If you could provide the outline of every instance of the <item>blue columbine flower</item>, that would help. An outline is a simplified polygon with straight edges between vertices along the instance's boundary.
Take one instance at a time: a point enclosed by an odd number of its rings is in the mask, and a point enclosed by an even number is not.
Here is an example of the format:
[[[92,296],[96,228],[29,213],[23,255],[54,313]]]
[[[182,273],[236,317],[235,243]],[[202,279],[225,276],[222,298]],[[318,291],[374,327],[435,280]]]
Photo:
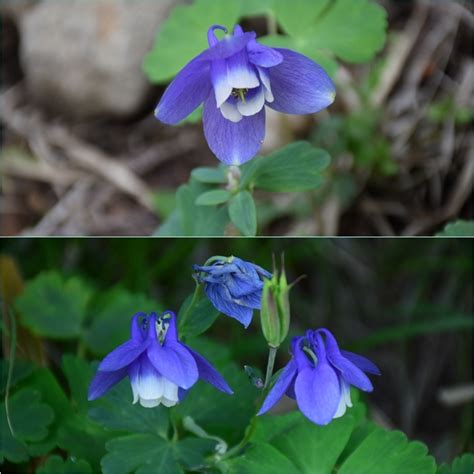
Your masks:
[[[305,336],[293,338],[291,350],[293,357],[284,368],[275,384],[268,394],[258,414],[262,414],[269,410],[285,393],[292,398],[295,398],[299,408],[304,415],[313,422],[320,425],[325,425],[333,419],[342,416],[348,407],[352,406],[350,395],[350,384],[364,391],[369,392],[373,390],[372,383],[364,372],[380,375],[378,367],[365,357],[346,351],[341,351],[333,335],[326,329],[308,330]]]
[[[177,124],[204,102],[203,122],[205,135],[209,146],[218,159],[228,165],[240,165],[251,159],[259,152],[265,136],[265,104],[277,111],[289,114],[310,114],[318,112],[327,107],[335,100],[335,88],[333,82],[321,67],[305,56],[287,49],[271,48],[258,43],[254,32],[244,33],[239,25],[235,26],[233,35],[227,35],[221,40],[216,39],[215,30],[228,31],[224,26],[214,25],[208,31],[209,48],[185,66],[166,90],[155,112],[157,119],[168,124]]]
[[[173,406],[179,402],[185,394],[200,378],[210,383],[220,390],[229,394],[234,393],[223,378],[206,359],[186,345],[179,341],[176,326],[176,318],[173,312],[167,311],[158,318],[154,312],[149,315],[138,313],[133,317],[131,324],[131,339],[108,354],[100,364],[96,375],[92,381],[89,390],[88,399],[93,400],[103,395],[114,385],[127,376],[130,378],[133,394],[133,403],[139,402],[143,407],[154,407],[162,404],[167,407]]]
[[[254,309],[260,309],[263,286],[262,278],[271,278],[273,274],[256,265],[236,257],[221,257],[211,265],[203,266],[194,265],[193,269],[198,273],[197,277],[199,282],[205,282],[205,290],[206,294],[216,309],[225,314],[236,319],[246,327],[251,323]]]

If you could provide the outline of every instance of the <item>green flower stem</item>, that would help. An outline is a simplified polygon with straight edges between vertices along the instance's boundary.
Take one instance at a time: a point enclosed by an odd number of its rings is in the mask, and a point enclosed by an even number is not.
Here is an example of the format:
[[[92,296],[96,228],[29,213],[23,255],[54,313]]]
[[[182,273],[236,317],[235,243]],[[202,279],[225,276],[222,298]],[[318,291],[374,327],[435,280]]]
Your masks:
[[[240,442],[225,453],[224,455],[216,457],[219,462],[223,460],[231,457],[239,453],[246,445],[251,438],[255,431],[257,422],[257,415],[254,415],[249,424],[247,428],[244,436]],[[265,381],[263,391],[268,388],[271,378],[273,371],[275,360],[276,355],[278,348],[269,346],[269,352],[266,373]]]
[[[276,347],[269,346],[269,352],[267,366],[265,380],[263,390],[267,389],[269,385],[273,372],[273,371],[275,360],[276,355],[278,348]]]
[[[9,406],[9,396],[14,365],[16,355],[17,333],[16,321],[15,316],[11,310],[10,312],[5,303],[4,308],[5,312],[9,314],[11,326],[11,339],[10,344],[9,365],[8,369],[6,386],[5,395],[5,406],[6,418],[8,426],[12,436],[15,438],[16,436],[11,422]]]
[[[183,428],[199,437],[205,439],[210,439],[218,442],[215,448],[217,455],[222,455],[227,452],[228,446],[226,442],[222,438],[212,435],[208,434],[205,430],[196,423],[192,417],[186,416],[183,420]]]

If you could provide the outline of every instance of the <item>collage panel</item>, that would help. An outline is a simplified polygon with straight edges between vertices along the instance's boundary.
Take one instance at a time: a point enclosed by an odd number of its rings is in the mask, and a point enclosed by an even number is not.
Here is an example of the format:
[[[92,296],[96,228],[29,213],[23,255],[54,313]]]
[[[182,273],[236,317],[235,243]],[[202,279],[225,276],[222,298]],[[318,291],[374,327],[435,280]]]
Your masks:
[[[473,265],[471,241],[450,239],[298,239],[11,239],[1,242],[0,279],[2,294],[2,472],[147,473],[311,473],[315,472],[423,474],[471,472],[472,468],[472,353]]]
[[[125,236],[474,236],[473,201],[473,5],[468,0],[143,0],[1,0],[2,77],[0,122],[2,126],[0,235]]]

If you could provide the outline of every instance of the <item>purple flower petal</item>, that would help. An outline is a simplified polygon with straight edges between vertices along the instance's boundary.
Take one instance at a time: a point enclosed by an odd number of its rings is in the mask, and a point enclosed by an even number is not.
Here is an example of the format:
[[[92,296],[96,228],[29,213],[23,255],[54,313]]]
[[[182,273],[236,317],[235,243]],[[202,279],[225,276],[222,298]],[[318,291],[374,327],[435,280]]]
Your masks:
[[[113,372],[103,372],[99,370],[94,377],[89,387],[88,396],[89,401],[95,400],[103,395],[113,386],[120,381],[127,375],[128,371],[128,366],[121,369]]]
[[[321,67],[305,56],[287,49],[276,49],[282,54],[284,59],[282,63],[277,66],[268,69],[272,91],[275,99],[269,106],[277,111],[290,114],[309,114],[318,112],[327,107],[334,101],[335,95],[335,87],[331,79]]]
[[[132,340],[130,340],[119,346],[106,356],[100,364],[98,368],[99,371],[108,372],[115,371],[127,366],[139,357],[148,347],[149,343],[143,342],[138,343]]]
[[[214,94],[211,94],[205,103],[203,116],[204,132],[209,146],[218,159],[228,165],[240,165],[248,161],[257,155],[263,143],[265,132],[265,112],[264,107],[259,113],[252,116],[243,118],[240,122],[236,123],[230,121],[223,117],[222,113],[217,107]]]
[[[137,344],[143,342],[146,338],[147,332],[145,327],[143,323],[140,319],[146,317],[146,313],[138,312],[132,317],[131,326],[130,333],[131,331],[131,339],[137,343]]]
[[[198,379],[198,369],[195,360],[187,349],[180,343],[172,342],[163,346],[162,347],[158,341],[154,341],[148,349],[147,354],[150,361],[157,370],[166,378],[180,387],[187,389],[194,385]]]
[[[264,67],[272,67],[281,64],[283,61],[283,55],[277,50],[267,46],[261,44],[256,41],[250,41],[247,46],[247,49],[249,60],[253,65]]]
[[[210,61],[220,59],[225,59],[243,50],[251,40],[256,38],[256,34],[253,32],[248,32],[238,36],[226,35],[222,40],[199,55],[196,59],[203,61]]]
[[[257,67],[258,71],[261,82],[263,84],[266,102],[270,103],[274,101],[273,91],[272,93],[270,78],[268,73],[268,69]]]
[[[306,354],[304,352],[301,347],[301,341],[305,339],[303,336],[293,337],[291,344],[291,352],[294,356],[299,371],[300,371],[308,367],[311,369],[312,365]]]
[[[225,314],[237,320],[247,328],[252,319],[253,313],[252,309],[238,304],[233,301],[232,297],[226,287],[220,284],[207,284],[205,288],[206,294],[216,309]]]
[[[281,373],[276,382],[266,397],[262,406],[256,415],[261,415],[269,410],[282,398],[285,393],[293,383],[297,372],[297,367],[294,359],[291,359],[289,363],[285,366]]]
[[[168,124],[177,124],[194,111],[209,95],[211,91],[210,70],[210,63],[200,60],[198,56],[184,67],[178,74],[166,90],[159,103],[155,111],[155,115],[158,120]]]
[[[166,334],[166,338],[165,345],[168,343],[172,343],[178,341],[178,335],[176,323],[176,316],[174,312],[168,310],[161,315],[165,317],[166,317],[168,322],[168,328]]]
[[[353,363],[342,355],[339,349],[337,342],[331,332],[326,329],[321,329],[317,332],[326,334],[326,348],[328,361],[339,371],[346,382],[364,391],[373,391],[373,385],[367,376]]]
[[[340,387],[337,375],[330,365],[324,362],[320,361],[315,368],[306,368],[301,371],[296,378],[295,387],[296,400],[299,408],[306,417],[315,423],[321,425],[328,424],[333,418],[338,408],[340,397]]]
[[[200,378],[213,385],[218,389],[224,392],[229,394],[233,394],[232,390],[225,380],[209,362],[201,355],[197,352],[190,348],[191,347],[186,346],[187,350],[191,353],[194,358],[197,365]]]
[[[376,375],[381,375],[380,369],[371,361],[365,357],[345,350],[341,350],[341,353],[344,357],[357,366],[357,367],[365,372],[370,373]]]

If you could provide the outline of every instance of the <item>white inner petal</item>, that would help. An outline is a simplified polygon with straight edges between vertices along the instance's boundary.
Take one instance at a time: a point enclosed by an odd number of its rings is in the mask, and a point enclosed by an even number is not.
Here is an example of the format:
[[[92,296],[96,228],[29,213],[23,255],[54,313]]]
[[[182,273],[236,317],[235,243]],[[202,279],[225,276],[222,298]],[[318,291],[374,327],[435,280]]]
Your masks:
[[[150,400],[146,399],[140,397],[140,405],[146,408],[153,408],[160,405],[161,398],[159,399],[154,399]]]
[[[164,378],[151,372],[144,375],[143,373],[140,374],[138,384],[138,394],[141,399],[151,400],[160,398],[163,396],[164,384]]]
[[[217,106],[220,107],[230,96],[232,92],[232,87],[229,83],[227,79],[227,66],[225,60],[219,60],[212,63],[212,79],[215,95]]]
[[[341,380],[340,387],[341,385],[341,394],[337,410],[333,418],[338,418],[344,415],[346,411],[347,407],[352,407],[352,404],[350,396],[350,387],[345,381]]]
[[[237,106],[239,112],[244,116],[250,116],[254,115],[259,112],[263,107],[265,103],[265,95],[262,87],[260,87],[258,91],[253,95],[247,94],[245,101],[238,101]]]
[[[165,378],[163,378],[163,400],[166,399],[170,401],[171,402],[177,403],[178,399],[178,386],[169,380]],[[164,400],[162,403],[165,404]]]
[[[260,82],[254,68],[249,63],[246,55],[247,53],[243,51],[243,52],[237,54],[227,60],[227,80],[231,87],[237,89],[249,89],[259,87]]]
[[[271,85],[269,76],[266,70],[262,68],[258,68],[260,79],[264,87],[265,96],[265,100],[270,103],[274,101],[274,97],[271,89]]]
[[[243,119],[242,115],[239,111],[236,104],[232,102],[228,101],[221,105],[220,110],[223,116],[227,119],[235,123],[239,122]]]

